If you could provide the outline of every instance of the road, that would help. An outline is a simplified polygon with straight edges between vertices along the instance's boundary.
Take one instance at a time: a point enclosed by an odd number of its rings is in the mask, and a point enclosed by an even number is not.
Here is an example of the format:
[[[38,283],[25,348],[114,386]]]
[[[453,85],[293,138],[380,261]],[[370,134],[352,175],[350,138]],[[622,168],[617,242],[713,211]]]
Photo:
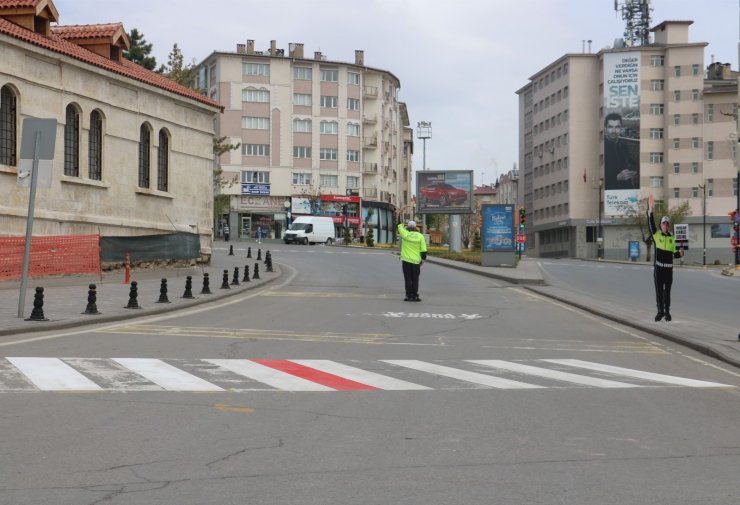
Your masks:
[[[321,247],[274,247],[273,256],[286,274],[268,288],[177,313],[43,335],[47,339],[29,341],[22,335],[0,337],[0,429],[7,435],[1,440],[0,504],[317,504],[537,504],[702,505],[736,503],[740,492],[737,470],[740,463],[740,375],[737,370],[681,347],[598,318],[512,285],[430,264],[422,267],[421,303],[404,302],[399,258],[388,252]]]

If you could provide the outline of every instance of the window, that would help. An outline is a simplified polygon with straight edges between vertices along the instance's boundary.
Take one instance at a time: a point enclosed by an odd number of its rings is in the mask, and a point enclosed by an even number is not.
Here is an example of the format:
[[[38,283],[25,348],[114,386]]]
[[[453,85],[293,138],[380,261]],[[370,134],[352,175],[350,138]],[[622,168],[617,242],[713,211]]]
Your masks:
[[[693,125],[694,124],[699,124],[699,114],[697,113],[692,113],[691,120]]]
[[[681,98],[681,94],[680,90],[677,90],[673,92],[675,102],[680,102]]]
[[[359,162],[360,160],[360,151],[354,150],[348,150],[347,153],[347,161],[350,162]]]
[[[699,138],[697,137],[693,137],[692,140],[692,148],[694,149],[698,149],[699,147]]]
[[[651,152],[650,155],[650,162],[653,163],[662,163],[663,161],[663,153],[661,152]]]
[[[292,173],[292,185],[311,185],[311,173]]]
[[[692,187],[691,189],[693,198],[697,198],[698,196],[698,187]]]
[[[656,67],[664,66],[664,56],[662,55],[652,55],[651,58],[651,66]]]
[[[320,160],[325,160],[336,161],[337,159],[337,153],[338,153],[337,149],[333,148],[321,148],[320,151]]]
[[[334,96],[326,96],[322,95],[320,98],[320,106],[326,108],[337,108],[338,101],[338,97]]]
[[[312,106],[312,95],[308,94],[299,94],[297,93],[293,95],[293,104],[299,106]]]
[[[699,163],[697,162],[692,162],[692,173],[699,173]]]
[[[245,75],[270,76],[270,68],[269,64],[252,63],[242,62],[242,74]]]
[[[307,133],[312,131],[312,119],[294,119],[293,124],[293,132]]]
[[[661,176],[651,176],[650,179],[650,187],[655,188],[659,188],[663,187],[663,177]]]
[[[358,124],[348,123],[347,126],[347,134],[348,136],[359,137],[360,135],[360,125]]]
[[[144,188],[148,188],[150,183],[150,166],[151,144],[151,130],[148,124],[144,123],[140,128],[139,157],[139,161],[138,186]]]
[[[338,134],[338,122],[320,121],[320,134]]]
[[[707,144],[706,159],[708,160],[713,160],[714,158],[714,143],[713,141],[710,141],[706,142],[706,146]]]
[[[663,128],[650,128],[650,138],[653,139],[662,139],[663,137],[663,132],[664,132]]]
[[[251,117],[247,116],[242,118],[242,129],[269,129],[270,125],[270,119],[267,117]]]
[[[678,187],[674,187],[673,190],[673,197],[675,198],[679,198],[680,196],[680,191]]]
[[[346,184],[347,188],[359,188],[360,182],[360,177],[356,176],[347,176],[347,182]]]
[[[674,114],[673,117],[673,124],[676,125],[680,125],[680,114]]]
[[[358,99],[348,98],[347,101],[347,106],[348,110],[360,110],[360,100]]]
[[[312,68],[308,67],[294,67],[293,72],[293,78],[297,80],[312,80]]]
[[[700,93],[698,89],[692,89],[692,100],[696,101],[699,100],[700,97]]]
[[[650,81],[651,90],[654,91],[662,91],[664,88],[664,80],[660,79],[655,79]]]
[[[674,174],[679,174],[680,172],[680,163],[673,163],[673,166]]]
[[[706,121],[710,123],[714,121],[714,105],[709,103],[706,107]]]
[[[650,113],[656,115],[662,115],[664,112],[664,105],[662,104],[651,104],[650,107]]]
[[[90,115],[89,145],[88,152],[89,174],[89,178],[93,180],[102,180],[102,153],[103,131],[103,121],[102,114],[95,109]]]
[[[242,101],[248,102],[252,102],[269,103],[269,92],[265,90],[260,90],[246,89],[242,91]]]
[[[356,85],[360,85],[360,74],[355,72],[348,72],[347,75],[347,83],[349,84]]]
[[[311,147],[299,146],[294,146],[293,150],[294,152],[293,154],[294,158],[311,158],[312,153],[312,149]]]
[[[567,86],[566,85],[563,89],[563,98],[567,98],[569,94],[569,87]]]
[[[16,96],[11,90],[9,86],[3,86],[0,90],[0,164],[12,166],[16,166],[17,162],[17,101]]]
[[[672,138],[672,143],[673,149],[679,149],[680,147],[680,139],[678,138],[674,138],[673,140]]]
[[[714,187],[713,179],[708,179],[706,184],[707,196],[711,197],[712,195],[713,197],[713,185]]]
[[[159,141],[157,163],[157,189],[164,192],[168,191],[168,180],[169,158],[169,137],[165,129],[161,129],[159,133]]]
[[[694,76],[698,76],[699,74],[699,65],[697,64],[692,64],[692,75]]]
[[[270,171],[242,171],[241,176],[241,183],[249,183],[270,184]]]
[[[681,67],[679,66],[674,66],[674,76],[676,77],[680,77],[681,75]]]
[[[270,144],[242,144],[242,155],[247,156],[269,156],[270,152]]]
[[[321,81],[330,82],[337,82],[338,80],[338,70],[321,69]]]
[[[338,175],[325,175],[321,174],[320,177],[320,187],[338,187]]]
[[[79,117],[79,113],[77,109],[73,104],[69,104],[66,108],[66,120],[64,128],[64,175],[68,176],[79,177],[79,153],[80,143],[79,128],[80,124]]]

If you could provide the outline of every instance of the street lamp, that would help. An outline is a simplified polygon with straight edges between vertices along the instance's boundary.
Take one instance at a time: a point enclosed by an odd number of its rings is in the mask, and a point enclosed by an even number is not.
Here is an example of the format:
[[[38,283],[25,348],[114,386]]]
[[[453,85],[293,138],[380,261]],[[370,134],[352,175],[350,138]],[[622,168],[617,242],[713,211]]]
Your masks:
[[[598,205],[599,209],[598,218],[598,225],[597,248],[597,255],[598,259],[602,259],[602,244],[603,240],[602,231],[602,189],[604,181],[603,177],[599,178]]]
[[[705,267],[706,263],[706,181],[704,185],[699,185],[699,188],[701,188],[703,193],[702,213],[703,215],[703,252],[702,263]]]
[[[417,123],[417,137],[423,141],[423,170],[426,171],[426,140],[432,138],[432,123],[427,121],[421,121]],[[426,212],[423,216],[423,232],[427,234],[427,217]]]

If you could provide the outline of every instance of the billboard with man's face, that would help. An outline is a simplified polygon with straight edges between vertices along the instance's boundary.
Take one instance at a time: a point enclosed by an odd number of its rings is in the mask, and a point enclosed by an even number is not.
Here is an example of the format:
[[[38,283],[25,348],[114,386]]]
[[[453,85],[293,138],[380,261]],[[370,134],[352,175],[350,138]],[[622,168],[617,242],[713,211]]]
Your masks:
[[[625,214],[627,209],[636,205],[639,197],[640,181],[640,52],[631,52],[604,53],[604,119],[603,123],[604,141],[604,211],[606,215],[620,216]]]
[[[416,172],[417,182],[417,191],[418,213],[422,214],[431,213],[464,214],[473,212],[473,170],[467,171],[424,171]]]

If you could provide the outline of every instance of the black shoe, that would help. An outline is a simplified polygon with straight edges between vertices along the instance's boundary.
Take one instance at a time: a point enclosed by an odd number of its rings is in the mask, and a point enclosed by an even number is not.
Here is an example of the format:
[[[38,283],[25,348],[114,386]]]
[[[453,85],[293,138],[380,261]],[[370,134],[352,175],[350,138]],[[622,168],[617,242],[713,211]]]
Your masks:
[[[668,322],[672,320],[672,318],[669,312],[666,312],[665,315],[665,321]]]
[[[413,298],[412,301],[416,302],[420,302],[423,300],[417,296]]]
[[[414,301],[414,299],[410,297],[405,297],[403,301]]]
[[[655,317],[655,321],[657,322],[661,320],[664,316],[664,313],[661,311],[659,311]]]

